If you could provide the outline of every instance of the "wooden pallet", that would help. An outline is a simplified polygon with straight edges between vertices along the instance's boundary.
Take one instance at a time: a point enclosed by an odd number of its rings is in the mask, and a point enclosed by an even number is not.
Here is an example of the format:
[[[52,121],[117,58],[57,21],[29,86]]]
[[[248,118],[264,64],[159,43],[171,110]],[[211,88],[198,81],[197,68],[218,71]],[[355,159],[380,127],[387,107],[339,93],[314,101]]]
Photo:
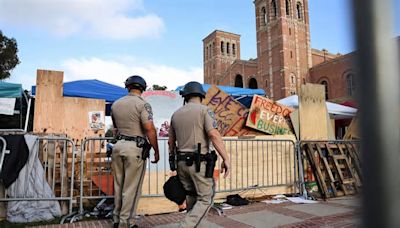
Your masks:
[[[352,195],[358,193],[361,186],[361,168],[358,153],[353,145],[349,145],[348,143],[330,143],[326,142],[320,143],[313,143],[309,142],[304,144],[302,148],[312,168],[322,198],[324,199],[336,197],[344,195]]]

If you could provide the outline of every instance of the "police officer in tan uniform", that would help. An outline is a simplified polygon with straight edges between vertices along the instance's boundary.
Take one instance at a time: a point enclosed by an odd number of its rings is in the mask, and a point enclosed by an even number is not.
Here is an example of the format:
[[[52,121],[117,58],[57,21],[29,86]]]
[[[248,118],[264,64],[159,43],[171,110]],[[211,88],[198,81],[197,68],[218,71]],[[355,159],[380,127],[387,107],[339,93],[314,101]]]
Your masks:
[[[153,115],[151,106],[141,96],[142,92],[146,89],[146,82],[142,77],[134,75],[130,77],[126,80],[125,85],[130,93],[114,102],[111,109],[111,114],[115,130],[115,137],[118,140],[113,149],[112,160],[112,166],[114,178],[114,191],[115,196],[114,201],[115,207],[113,213],[113,219],[114,227],[137,227],[137,225],[131,223],[131,219],[135,214],[139,198],[140,198],[142,185],[146,167],[146,160],[151,146],[154,150],[154,159],[151,163],[157,163],[159,159],[159,152],[156,131],[153,122]]]
[[[193,227],[204,226],[202,220],[207,214],[213,203],[213,199],[215,192],[215,184],[211,173],[211,177],[205,177],[207,159],[202,159],[209,154],[210,140],[217,151],[224,161],[221,164],[221,173],[225,171],[224,178],[228,176],[230,169],[230,163],[229,158],[225,150],[222,138],[217,129],[214,114],[207,106],[200,104],[205,97],[205,92],[199,82],[188,82],[180,93],[184,98],[185,105],[176,111],[171,118],[171,123],[169,135],[169,142],[170,154],[177,152],[177,170],[179,178],[188,194],[186,199],[188,212],[184,220],[181,222],[180,227]],[[200,167],[196,168],[196,153],[200,153]],[[215,157],[215,161],[217,156],[214,151]]]

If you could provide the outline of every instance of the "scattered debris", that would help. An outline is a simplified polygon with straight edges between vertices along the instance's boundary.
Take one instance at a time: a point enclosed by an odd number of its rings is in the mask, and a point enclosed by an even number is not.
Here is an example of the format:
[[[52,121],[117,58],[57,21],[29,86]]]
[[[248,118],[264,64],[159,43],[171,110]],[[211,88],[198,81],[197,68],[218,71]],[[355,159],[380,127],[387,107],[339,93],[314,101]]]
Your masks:
[[[318,203],[317,201],[306,199],[303,198],[305,197],[288,197],[284,195],[275,195],[272,200],[267,200],[261,201],[268,204],[278,204],[286,202],[290,202],[300,204],[311,204]]]

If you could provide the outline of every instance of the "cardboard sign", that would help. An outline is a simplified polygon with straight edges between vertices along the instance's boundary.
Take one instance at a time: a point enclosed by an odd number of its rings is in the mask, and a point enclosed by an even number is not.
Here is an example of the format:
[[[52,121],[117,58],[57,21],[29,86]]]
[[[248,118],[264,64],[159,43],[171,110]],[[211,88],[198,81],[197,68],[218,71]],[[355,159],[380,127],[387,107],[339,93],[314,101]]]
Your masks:
[[[261,96],[255,95],[253,98],[251,106],[249,115],[247,119],[246,126],[274,135],[280,135],[293,134],[290,121],[290,114],[293,110],[292,108],[276,103],[272,100]]]
[[[260,134],[250,129],[245,128],[245,121],[247,117],[248,113],[248,109],[243,105],[237,101],[231,96],[227,94],[215,86],[211,86],[207,92],[205,99],[203,100],[203,104],[209,107],[215,113],[215,117],[217,122],[217,128],[222,136],[230,136],[253,135],[258,135]]]

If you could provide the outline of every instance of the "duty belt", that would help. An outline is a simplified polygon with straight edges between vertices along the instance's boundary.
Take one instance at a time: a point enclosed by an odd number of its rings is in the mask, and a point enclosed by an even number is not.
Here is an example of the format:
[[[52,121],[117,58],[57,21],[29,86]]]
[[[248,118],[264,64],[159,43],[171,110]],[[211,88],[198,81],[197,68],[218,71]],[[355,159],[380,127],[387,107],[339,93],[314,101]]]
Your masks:
[[[135,142],[142,140],[146,140],[142,137],[138,136],[131,136],[119,135],[115,138],[118,140],[134,141],[137,141]]]
[[[195,156],[195,153],[189,152],[186,153],[178,152],[177,156],[177,160],[179,161],[194,160]],[[203,161],[207,160],[206,159],[206,155],[202,154],[200,156],[200,160]]]
[[[134,141],[136,142],[138,147],[143,147],[143,145],[147,143],[147,141],[144,137],[138,136],[131,136],[119,135],[115,138],[118,140]]]

